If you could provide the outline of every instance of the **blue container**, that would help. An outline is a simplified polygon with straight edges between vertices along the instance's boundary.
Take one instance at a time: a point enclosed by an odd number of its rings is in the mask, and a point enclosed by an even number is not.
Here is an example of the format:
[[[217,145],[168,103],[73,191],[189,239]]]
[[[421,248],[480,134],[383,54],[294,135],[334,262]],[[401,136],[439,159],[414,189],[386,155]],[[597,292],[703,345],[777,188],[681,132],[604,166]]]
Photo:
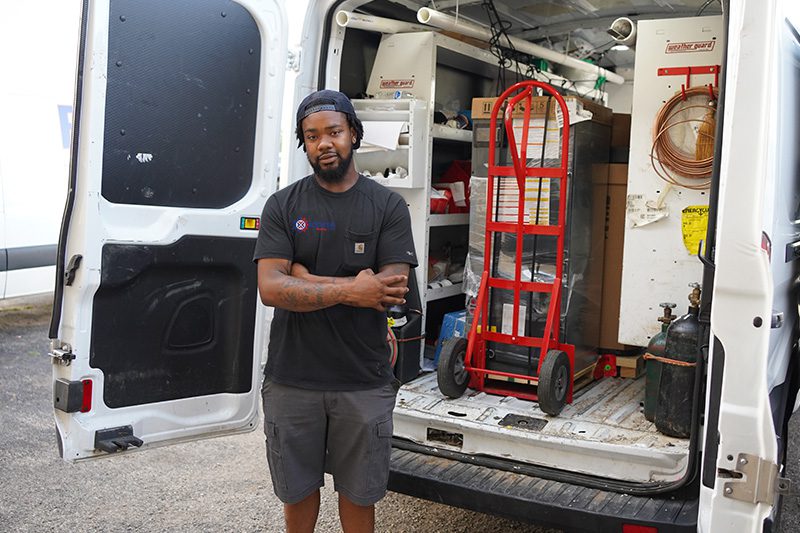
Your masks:
[[[434,356],[434,365],[438,364],[441,348],[445,340],[454,337],[466,337],[465,325],[466,323],[466,310],[451,312],[444,315],[440,332],[436,345]]]

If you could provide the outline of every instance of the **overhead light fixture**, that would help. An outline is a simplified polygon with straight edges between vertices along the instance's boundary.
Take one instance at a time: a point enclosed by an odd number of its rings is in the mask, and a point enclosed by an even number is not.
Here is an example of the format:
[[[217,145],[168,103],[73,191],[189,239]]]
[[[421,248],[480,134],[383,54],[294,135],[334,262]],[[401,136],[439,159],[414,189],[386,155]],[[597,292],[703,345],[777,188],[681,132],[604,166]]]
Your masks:
[[[615,51],[625,51],[630,50],[630,47],[624,44],[616,44],[610,48],[610,50]]]
[[[636,39],[636,23],[629,18],[625,17],[618,17],[606,31],[613,39],[619,45],[633,46]]]

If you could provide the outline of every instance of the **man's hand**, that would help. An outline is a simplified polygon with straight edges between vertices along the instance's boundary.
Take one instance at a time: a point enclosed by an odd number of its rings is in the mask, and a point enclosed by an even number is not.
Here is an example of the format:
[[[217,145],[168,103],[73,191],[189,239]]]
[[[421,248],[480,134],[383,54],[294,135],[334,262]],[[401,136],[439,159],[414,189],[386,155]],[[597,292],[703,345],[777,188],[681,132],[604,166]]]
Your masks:
[[[298,262],[292,263],[291,271],[290,276],[301,279],[306,279],[307,275],[309,274],[309,270],[305,266]]]
[[[378,276],[370,269],[365,269],[360,272],[348,286],[346,304],[356,307],[371,308],[382,311],[393,305],[401,305],[405,303],[404,295],[408,292],[406,275],[390,275]]]

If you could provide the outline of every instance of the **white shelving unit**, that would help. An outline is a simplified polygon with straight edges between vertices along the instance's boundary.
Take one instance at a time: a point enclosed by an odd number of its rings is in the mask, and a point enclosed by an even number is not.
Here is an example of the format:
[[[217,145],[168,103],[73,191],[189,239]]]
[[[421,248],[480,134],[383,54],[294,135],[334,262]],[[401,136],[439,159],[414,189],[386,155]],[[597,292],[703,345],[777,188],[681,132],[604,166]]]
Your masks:
[[[452,285],[434,288],[428,288],[426,291],[426,302],[434,301],[456,295],[462,293],[462,283],[460,282]]]
[[[398,188],[420,188],[429,183],[430,163],[430,143],[427,139],[431,114],[427,101],[412,99],[397,99],[395,100],[353,100],[353,105],[366,130],[372,126],[389,125],[400,129],[397,144],[393,149],[382,149],[365,145],[357,151],[354,157],[358,172],[367,171],[373,175],[383,172],[388,168],[393,170],[398,167],[403,167],[409,172],[406,178],[374,178],[387,187]]]
[[[469,226],[469,213],[441,214],[429,214],[429,192],[431,185],[431,165],[434,139],[472,144],[472,132],[432,123],[432,110],[426,101],[414,98],[385,100],[381,99],[353,100],[354,108],[367,129],[371,122],[378,124],[402,123],[398,125],[391,125],[392,129],[400,132],[396,145],[392,148],[379,149],[365,145],[355,153],[355,161],[358,172],[367,171],[376,182],[394,189],[406,199],[411,213],[412,229],[420,265],[418,272],[418,282],[424,305],[428,302],[460,294],[462,289],[462,283],[436,289],[427,289],[427,262],[430,231],[434,228],[458,226]],[[386,168],[393,170],[399,166],[408,170],[408,176],[401,178],[379,177]]]
[[[429,220],[429,227],[455,226],[462,225],[469,225],[469,213],[456,213],[454,214],[431,214]]]
[[[366,93],[385,96],[398,87],[400,99],[353,100],[359,118],[377,131],[399,132],[397,142],[389,138],[388,148],[376,150],[366,146],[355,153],[356,169],[374,174],[400,166],[409,170],[406,178],[372,177],[378,182],[394,190],[404,197],[409,207],[416,250],[420,265],[417,271],[417,281],[424,311],[429,303],[463,294],[462,282],[428,289],[428,258],[431,241],[437,246],[459,231],[468,232],[469,213],[430,214],[430,185],[438,180],[438,174],[432,181],[432,168],[436,159],[437,173],[442,171],[442,164],[459,153],[469,158],[473,137],[472,132],[433,123],[437,78],[441,74],[443,85],[452,86],[459,72],[469,73],[470,79],[476,74],[493,81],[496,75],[496,59],[490,52],[433,32],[383,35],[368,83]],[[475,87],[463,87],[461,105],[468,109],[472,97],[483,95],[473,93]]]

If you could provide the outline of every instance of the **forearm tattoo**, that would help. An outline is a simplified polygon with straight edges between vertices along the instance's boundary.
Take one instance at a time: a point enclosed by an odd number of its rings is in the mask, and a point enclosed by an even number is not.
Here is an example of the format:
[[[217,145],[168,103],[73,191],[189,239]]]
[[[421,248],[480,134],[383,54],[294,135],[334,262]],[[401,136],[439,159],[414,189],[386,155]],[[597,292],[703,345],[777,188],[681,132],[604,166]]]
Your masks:
[[[322,284],[304,281],[287,275],[281,283],[278,296],[282,307],[288,310],[300,312],[313,311],[329,307],[340,303],[342,295],[340,286],[335,284]]]

